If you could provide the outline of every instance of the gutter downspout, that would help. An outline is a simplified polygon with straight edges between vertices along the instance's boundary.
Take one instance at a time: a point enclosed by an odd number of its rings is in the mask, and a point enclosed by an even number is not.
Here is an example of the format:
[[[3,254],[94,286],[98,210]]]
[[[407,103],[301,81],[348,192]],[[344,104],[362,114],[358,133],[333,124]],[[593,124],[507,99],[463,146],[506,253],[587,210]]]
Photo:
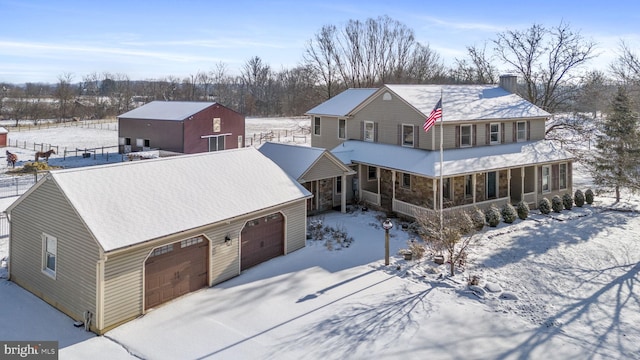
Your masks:
[[[96,264],[96,301],[95,328],[99,334],[105,328],[104,323],[104,280],[105,264],[108,258],[103,252],[100,258]]]

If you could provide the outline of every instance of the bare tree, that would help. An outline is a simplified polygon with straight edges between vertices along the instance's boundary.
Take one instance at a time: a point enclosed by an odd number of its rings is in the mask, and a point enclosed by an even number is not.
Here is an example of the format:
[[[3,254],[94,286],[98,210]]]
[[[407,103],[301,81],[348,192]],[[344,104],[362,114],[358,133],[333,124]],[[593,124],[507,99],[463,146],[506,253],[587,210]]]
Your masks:
[[[486,53],[486,44],[481,48],[474,46],[467,46],[468,59],[456,59],[456,66],[452,71],[452,76],[457,83],[472,84],[493,84],[497,82],[497,69],[491,62]]]
[[[558,26],[548,29],[539,24],[535,24],[526,30],[511,30],[498,34],[498,38],[494,42],[497,57],[509,66],[524,82],[524,89],[521,95],[525,98],[548,112],[553,112],[570,102],[573,98],[577,89],[575,85],[577,74],[577,69],[595,56],[595,43],[584,39],[579,32],[572,30],[567,23],[562,22]]]
[[[618,57],[610,66],[612,72],[616,78],[625,83],[638,84],[640,81],[640,59],[624,41],[619,44],[620,52]]]
[[[449,264],[450,275],[454,277],[456,265],[460,265],[466,261],[467,251],[475,242],[478,229],[475,225],[470,214],[467,211],[459,209],[451,209],[442,212],[442,232],[441,227],[440,211],[421,211],[415,214],[416,221],[420,225],[421,235],[426,244],[430,246],[434,251],[446,253]]]
[[[71,101],[74,99],[74,91],[73,86],[71,83],[73,79],[73,74],[69,73],[64,73],[58,76],[58,83],[54,93],[55,98],[58,100],[58,120],[61,121],[69,117],[69,110]]]
[[[269,65],[263,63],[261,58],[257,56],[254,56],[247,61],[241,70],[241,76],[243,88],[246,92],[244,95],[245,112],[250,115],[257,114],[268,107],[267,90],[272,79],[272,72]]]

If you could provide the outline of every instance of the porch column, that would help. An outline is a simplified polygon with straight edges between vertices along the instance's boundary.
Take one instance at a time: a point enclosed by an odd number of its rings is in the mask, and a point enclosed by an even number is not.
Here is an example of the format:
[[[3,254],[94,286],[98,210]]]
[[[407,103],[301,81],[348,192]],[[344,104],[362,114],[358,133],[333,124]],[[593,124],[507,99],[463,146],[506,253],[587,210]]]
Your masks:
[[[538,186],[538,170],[539,166],[537,165],[535,166],[534,167],[534,180],[535,198],[534,196],[535,202],[535,206],[537,209],[537,205],[539,202],[538,195],[539,191]]]
[[[511,189],[510,185],[511,181],[511,171],[510,167],[507,171],[507,192],[509,199],[509,203],[511,203]]]
[[[525,199],[524,195],[525,193],[524,184],[525,184],[524,180],[525,176],[525,170],[524,166],[520,168],[521,170],[521,194],[520,198],[521,198],[523,202]]]
[[[473,173],[472,176],[472,190],[473,204],[477,203],[476,202],[476,181],[477,181],[476,177],[476,173]]]
[[[341,213],[346,213],[346,197],[347,189],[346,176],[344,173],[341,177],[342,190],[341,193]]]
[[[358,202],[359,204],[362,200],[362,190],[363,186],[362,179],[362,165],[360,164],[358,164],[357,176],[358,190]]]
[[[381,206],[381,169],[380,167],[376,167],[377,186],[377,194],[379,202],[379,204],[377,205]]]
[[[396,170],[392,170],[392,206],[391,210],[394,211],[395,194],[396,190]]]

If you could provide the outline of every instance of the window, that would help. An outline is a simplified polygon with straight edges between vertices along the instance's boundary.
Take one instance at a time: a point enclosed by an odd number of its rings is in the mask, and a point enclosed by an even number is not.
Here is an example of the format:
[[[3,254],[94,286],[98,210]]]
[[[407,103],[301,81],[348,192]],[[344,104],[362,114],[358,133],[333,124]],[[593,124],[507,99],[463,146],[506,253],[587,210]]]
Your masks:
[[[319,136],[320,134],[320,117],[314,117],[313,130],[313,134]]]
[[[549,192],[550,190],[550,186],[551,182],[550,177],[551,179],[551,167],[548,165],[544,166],[542,166],[542,191],[545,192]]]
[[[195,245],[199,243],[202,243],[203,241],[202,237],[193,237],[195,238],[191,238],[184,240],[181,241],[181,248],[184,248],[190,246]]]
[[[209,137],[209,150],[210,152],[224,150],[225,148],[225,136],[211,136],[213,137]]]
[[[170,252],[173,251],[173,244],[167,244],[169,245],[162,246],[158,248],[154,249],[150,256],[151,257],[162,255]]]
[[[221,119],[219,118],[213,118],[213,132],[220,132],[221,130]]]
[[[138,138],[137,140],[136,138],[136,146],[139,147],[150,147],[150,140],[148,139],[142,139]]]
[[[335,179],[335,193],[337,194],[341,194],[342,192],[342,178],[341,176],[337,176]]]
[[[488,172],[486,178],[486,187],[487,199],[493,199],[497,198],[497,189],[498,185],[497,172]]]
[[[446,200],[451,200],[451,178],[447,178],[443,179],[443,198]]]
[[[566,189],[567,187],[567,163],[563,163],[559,165],[559,188],[562,189]]]
[[[373,166],[368,166],[368,180],[373,180],[377,179],[377,168]]]
[[[465,178],[465,197],[472,197],[473,195],[473,175],[466,175]]]
[[[346,120],[344,119],[339,119],[338,122],[338,138],[341,139],[346,139]]]
[[[238,137],[238,148],[243,148],[244,146],[243,141],[243,137],[244,136],[240,135]]]
[[[494,123],[490,124],[490,143],[493,144],[499,144],[500,142],[500,124],[498,123]]]
[[[464,125],[460,126],[460,146],[463,147],[468,147],[472,146],[472,126],[470,125]]]
[[[57,240],[55,237],[45,234],[42,235],[43,249],[43,262],[42,271],[46,274],[55,278],[57,265]]]
[[[402,144],[403,146],[412,147],[414,146],[414,126],[412,125],[402,125]]]
[[[364,141],[366,141],[373,142],[375,138],[375,127],[373,122],[369,121],[365,121],[364,124]]]
[[[528,140],[526,135],[527,131],[526,127],[527,123],[523,121],[521,121],[516,124],[517,137],[516,141],[519,142]]]
[[[125,142],[124,145],[131,145],[131,138],[125,138]]]
[[[406,173],[402,173],[401,186],[404,188],[410,189],[411,187],[411,178],[410,174]]]

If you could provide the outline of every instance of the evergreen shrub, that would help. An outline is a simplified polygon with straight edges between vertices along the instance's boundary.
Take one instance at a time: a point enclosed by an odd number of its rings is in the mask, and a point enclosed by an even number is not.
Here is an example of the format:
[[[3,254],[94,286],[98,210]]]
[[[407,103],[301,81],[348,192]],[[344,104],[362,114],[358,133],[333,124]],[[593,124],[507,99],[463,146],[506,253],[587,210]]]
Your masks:
[[[491,205],[491,207],[486,210],[485,215],[485,219],[487,223],[490,227],[496,227],[499,223],[501,219],[501,215],[499,209],[493,205]]]
[[[516,219],[517,217],[517,213],[515,208],[514,208],[509,202],[502,207],[501,212],[502,217],[504,222],[509,224],[513,223]]]
[[[574,198],[575,204],[577,207],[581,207],[584,205],[585,201],[585,196],[583,192],[579,189],[575,191]]]
[[[562,195],[562,200],[564,208],[568,210],[571,210],[573,206],[573,199],[570,193],[566,193]]]
[[[559,213],[564,209],[562,198],[558,195],[555,195],[552,199],[551,206],[554,212]]]
[[[525,220],[528,216],[530,211],[530,209],[526,201],[520,201],[517,205],[517,212],[518,216],[521,220]]]
[[[593,203],[594,199],[594,194],[592,190],[591,189],[587,189],[585,193],[585,199],[586,203],[590,205]]]
[[[543,214],[549,214],[551,210],[551,202],[546,198],[542,198],[539,202],[538,207],[539,211]]]

